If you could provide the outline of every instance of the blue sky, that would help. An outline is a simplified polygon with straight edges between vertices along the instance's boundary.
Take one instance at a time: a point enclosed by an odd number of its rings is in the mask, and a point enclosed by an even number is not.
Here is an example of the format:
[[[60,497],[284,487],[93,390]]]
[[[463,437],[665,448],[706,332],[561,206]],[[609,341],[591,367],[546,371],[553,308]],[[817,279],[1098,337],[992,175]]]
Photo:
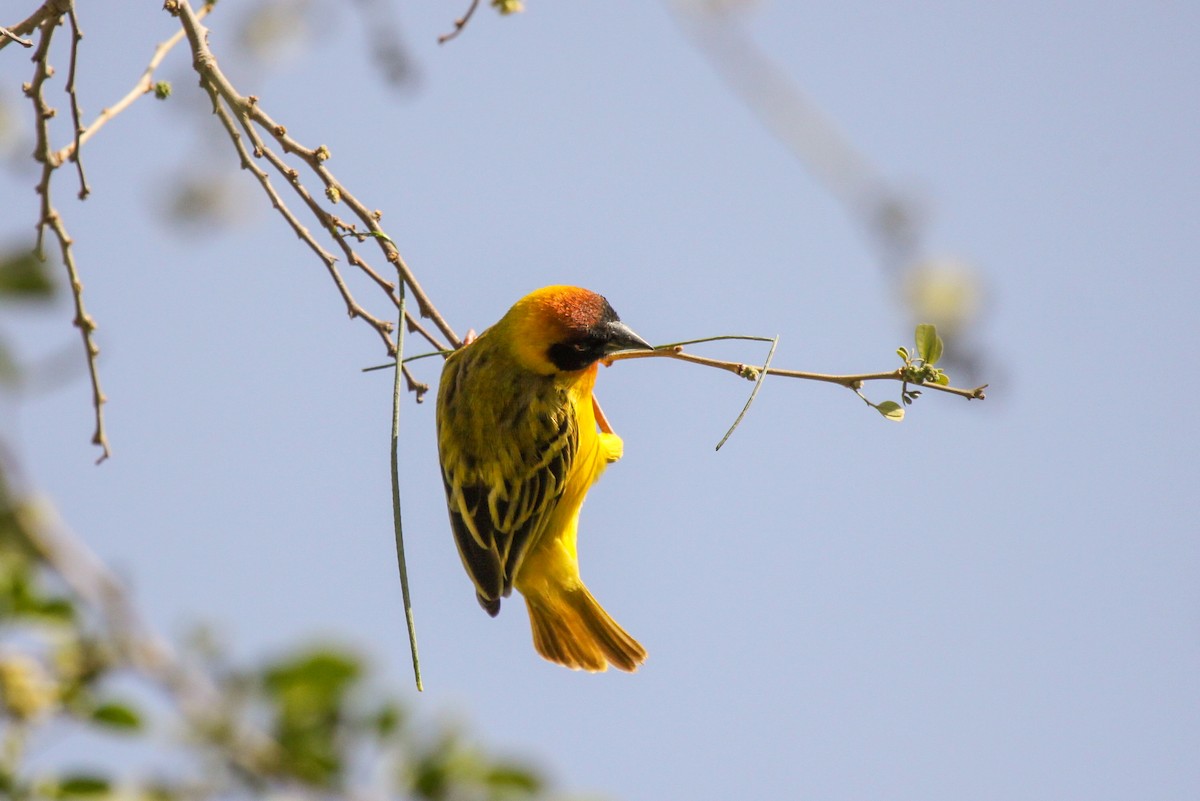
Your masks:
[[[576,675],[537,659],[518,603],[493,621],[480,611],[451,542],[436,463],[432,403],[403,408],[403,473],[409,563],[427,692],[411,699],[423,712],[461,717],[497,748],[537,757],[566,791],[626,799],[1184,799],[1200,793],[1200,598],[1195,415],[1200,191],[1199,13],[1193,4],[768,4],[747,18],[749,34],[883,172],[924,208],[924,253],[971,263],[987,295],[971,344],[985,354],[985,403],[925,394],[901,425],[887,423],[839,387],[772,379],[723,450],[712,452],[750,387],[715,371],[661,361],[625,362],[601,373],[598,390],[627,454],[592,492],[581,522],[582,573],[599,599],[651,652],[639,674]],[[302,56],[271,72],[234,57],[243,5],[225,0],[210,20],[213,50],[236,82],[304,143],[329,145],[332,169],[383,221],[430,294],[459,331],[484,328],[531,288],[575,282],[605,294],[627,323],[653,342],[732,332],[781,336],[776,365],[832,373],[890,369],[913,323],[857,222],[728,90],[660,3],[530,3],[526,14],[502,19],[484,8],[458,41],[436,46],[460,7],[399,8],[404,40],[421,74],[412,92],[390,93],[369,65],[360,19],[320,4]],[[387,462],[390,379],[358,370],[382,360],[377,338],[347,316],[322,266],[268,208],[249,174],[231,175],[240,220],[232,227],[171,227],[161,209],[184,173],[212,174],[234,163],[179,50],[161,71],[176,84],[170,103],[142,100],[84,148],[94,196],[80,205],[64,169],[56,199],[74,238],[99,339],[114,458],[95,468],[85,373],[55,392],[0,400],[0,432],[68,521],[130,581],[153,623],[174,634],[201,620],[219,625],[238,654],[257,659],[314,634],[361,646],[400,692],[412,684],[393,555]],[[173,23],[167,15],[125,4],[99,15],[85,8],[81,101],[88,118],[126,92]],[[77,345],[67,305],[36,314],[1,308],[3,332],[29,360]],[[3,243],[18,243],[34,220],[33,173],[12,167],[0,182]],[[16,111],[26,60],[10,46],[0,56],[5,101]],[[762,347],[721,346],[706,353],[759,361]],[[356,282],[377,314],[390,313]]]

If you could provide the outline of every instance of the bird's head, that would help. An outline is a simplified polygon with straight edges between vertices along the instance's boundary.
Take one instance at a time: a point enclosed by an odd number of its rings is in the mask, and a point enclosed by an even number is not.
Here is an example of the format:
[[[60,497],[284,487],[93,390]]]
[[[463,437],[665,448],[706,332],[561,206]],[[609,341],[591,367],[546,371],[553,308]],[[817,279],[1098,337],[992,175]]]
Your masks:
[[[604,297],[585,289],[569,286],[548,286],[530,293],[515,304],[497,325],[508,333],[517,359],[528,369],[544,375],[582,370],[608,355],[623,350],[650,349],[654,348],[622,322]]]

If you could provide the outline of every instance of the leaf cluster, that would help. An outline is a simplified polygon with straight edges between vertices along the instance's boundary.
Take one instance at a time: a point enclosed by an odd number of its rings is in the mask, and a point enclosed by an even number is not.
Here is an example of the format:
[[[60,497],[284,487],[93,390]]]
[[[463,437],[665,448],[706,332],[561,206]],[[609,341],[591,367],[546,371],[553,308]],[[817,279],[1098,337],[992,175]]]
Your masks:
[[[923,323],[916,326],[914,352],[903,346],[897,348],[896,353],[904,363],[898,372],[901,382],[901,403],[889,400],[876,404],[867,399],[860,390],[855,390],[863,400],[887,419],[898,422],[904,419],[904,406],[911,405],[923,393],[918,389],[912,389],[909,385],[936,385],[945,387],[950,385],[950,377],[935,365],[944,355],[944,343],[933,324]]]

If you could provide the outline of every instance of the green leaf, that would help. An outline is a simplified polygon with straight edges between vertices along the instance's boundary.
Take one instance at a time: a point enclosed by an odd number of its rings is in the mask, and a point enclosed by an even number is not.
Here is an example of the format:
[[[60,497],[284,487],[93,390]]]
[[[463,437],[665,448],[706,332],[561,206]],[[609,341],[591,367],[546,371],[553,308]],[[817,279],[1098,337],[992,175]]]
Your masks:
[[[54,286],[49,273],[47,264],[41,260],[31,251],[21,251],[16,253],[0,254],[0,297],[9,296],[20,298],[47,299],[53,294]]]
[[[902,360],[906,362],[910,361],[910,356],[909,351],[904,347],[902,346],[897,349],[896,353]]]
[[[528,769],[516,765],[500,764],[490,769],[485,778],[486,784],[499,794],[512,795],[535,795],[542,790],[542,782],[540,778]]]
[[[872,406],[886,419],[898,422],[903,420],[904,416],[904,411],[900,404],[889,400]]]
[[[936,384],[943,386],[948,386],[950,383],[950,377],[945,373],[939,371],[936,380]]]
[[[38,617],[49,623],[68,624],[75,620],[75,608],[69,599],[58,597],[50,598],[31,598],[25,612],[31,616]]]
[[[932,324],[921,324],[916,327],[916,344],[919,357],[923,360],[926,365],[934,365],[941,358],[943,351],[943,343],[936,331],[936,327]]]
[[[140,730],[142,723],[141,718],[138,712],[128,705],[117,703],[108,703],[97,707],[91,714],[92,721],[102,726],[121,731],[130,732]]]
[[[58,783],[57,794],[60,798],[74,798],[83,797],[94,798],[98,796],[106,795],[110,792],[111,786],[110,781],[105,777],[93,774],[85,774],[81,773],[66,776]]]

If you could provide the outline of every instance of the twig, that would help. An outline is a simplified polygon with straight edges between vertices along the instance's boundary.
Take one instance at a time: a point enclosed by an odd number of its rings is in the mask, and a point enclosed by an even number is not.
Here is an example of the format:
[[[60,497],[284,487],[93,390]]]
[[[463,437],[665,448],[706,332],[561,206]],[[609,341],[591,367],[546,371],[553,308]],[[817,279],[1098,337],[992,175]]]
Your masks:
[[[479,0],[471,0],[470,6],[462,17],[455,20],[454,25],[454,30],[439,37],[438,40],[439,45],[457,37],[465,27],[473,16],[479,4]]]
[[[760,49],[725,4],[667,0],[666,5],[675,15],[684,31],[744,104],[774,136],[790,149],[828,190],[845,204],[849,213],[863,224],[881,249],[885,267],[896,269],[910,263],[918,249],[921,232],[919,210],[887,181],[879,170],[765,52]]]
[[[77,139],[55,153],[55,161],[61,164],[67,160],[108,122],[125,110],[141,97],[154,91],[153,75],[168,53],[181,41],[185,38],[185,32],[181,27],[174,35],[157,46],[147,67],[132,89],[116,103],[101,110],[100,114],[80,134]],[[196,12],[197,19],[203,19],[213,8],[213,3],[208,3]]]
[[[683,352],[681,347],[649,351],[631,351],[615,354],[607,359],[611,362],[628,359],[653,358],[669,358],[727,371],[744,378],[757,378],[759,368],[740,363],[713,359]],[[774,368],[761,370],[761,375],[771,375],[783,377],[834,383],[853,390],[858,389],[865,381],[886,380],[906,381],[903,369],[899,368],[892,371],[864,374],[840,375],[824,374]],[[986,384],[972,389],[966,389],[923,382],[919,386],[963,397],[969,400],[985,398]]]
[[[259,182],[274,207],[281,215],[299,238],[316,254],[332,277],[347,307],[350,317],[360,317],[367,321],[383,339],[390,354],[391,349],[390,330],[391,324],[374,317],[355,300],[336,266],[337,258],[319,243],[305,225],[301,223],[275,189],[267,172],[257,165],[246,147],[241,133],[229,112],[222,103],[222,97],[212,82],[202,82],[213,104],[213,112],[225,128],[240,158],[241,167],[252,173]],[[261,152],[261,141],[251,127],[243,126],[255,147],[255,153]]]
[[[401,399],[401,379],[403,359],[404,327],[401,323],[397,328],[395,348],[395,375],[393,384],[391,446],[391,474],[395,540],[405,616],[409,639],[416,687],[419,692],[423,691],[412,606],[407,573],[403,538],[399,473],[399,430]],[[405,310],[405,294],[401,284],[399,299],[399,321],[403,321]]]
[[[10,41],[15,41],[29,48],[32,43],[18,37],[31,34],[40,27],[45,20],[52,18],[57,20],[66,13],[69,6],[73,0],[48,0],[25,20],[5,30],[5,35],[0,36],[0,50],[8,45]]]
[[[79,151],[81,137],[84,131],[81,121],[81,117],[76,89],[76,82],[78,45],[83,37],[83,32],[79,27],[73,0],[67,13],[71,26],[72,35],[69,62],[68,78],[65,88],[70,100],[74,132],[74,149],[71,157],[77,168],[80,183],[79,200],[85,200],[90,193]]]
[[[327,230],[332,226],[329,214],[319,205],[299,179],[299,173],[284,162],[281,157],[267,146],[247,116],[241,115],[239,119],[243,130],[252,143],[255,155],[265,158],[288,182],[296,193]],[[374,316],[356,301],[336,265],[337,259],[321,247],[320,254],[325,265],[346,304],[349,317],[363,319],[374,328],[384,341],[389,354],[393,347],[390,336],[393,325]],[[346,250],[350,264],[362,268],[366,264],[346,247],[343,239],[334,237]],[[265,188],[269,185],[265,171],[254,169],[261,174],[260,180]],[[300,226],[311,245],[317,245],[304,227]],[[275,195],[276,206],[282,211],[284,207],[281,200]],[[214,95],[214,107],[220,104]],[[392,285],[388,283],[389,293]],[[294,222],[293,228],[300,223]]]
[[[92,389],[95,426],[92,442],[103,450],[97,464],[111,456],[104,423],[103,406],[107,399],[101,388],[96,361],[99,351],[93,336],[96,326],[84,305],[82,293],[83,288],[71,247],[73,243],[60,216],[51,201],[51,176],[61,162],[56,162],[50,146],[49,122],[55,115],[55,111],[45,102],[44,83],[52,73],[48,60],[49,46],[58,21],[58,17],[46,17],[41,24],[41,36],[33,58],[36,66],[33,79],[25,92],[34,104],[35,116],[36,142],[34,158],[42,164],[42,176],[35,190],[41,197],[41,209],[37,227],[36,254],[45,260],[44,242],[46,229],[50,229],[58,240],[63,262],[68,274],[75,311],[73,323],[80,331],[84,346]],[[73,0],[65,0],[66,6],[64,13],[73,10]]]
[[[215,110],[226,104],[229,110],[225,115],[235,118],[252,145],[254,158],[265,158],[287,181],[320,223],[338,242],[350,264],[360,270],[385,291],[391,302],[399,305],[395,284],[382,278],[337,232],[346,231],[360,235],[325,209],[302,184],[298,171],[288,165],[259,135],[257,127],[268,131],[285,153],[299,157],[324,183],[326,197],[333,203],[345,203],[372,233],[382,235],[380,212],[369,210],[338,181],[325,164],[330,155],[327,147],[307,148],[287,134],[286,129],[263,110],[257,98],[240,94],[221,70],[207,42],[207,29],[202,26],[187,0],[170,0],[169,10],[178,15],[194,56],[194,65],[203,85],[212,97]],[[387,344],[388,352],[392,356],[391,324],[372,315],[353,299],[329,252],[318,244],[290,211],[283,215],[296,232],[320,257],[333,278],[346,303],[350,317],[361,317],[377,331]],[[432,320],[441,333],[456,347],[461,341],[430,300],[390,239],[380,235],[379,244],[389,262],[395,266],[415,298],[420,314]],[[260,168],[251,168],[276,207],[283,213],[285,207]],[[409,375],[410,387],[420,395],[423,386]],[[440,349],[441,343],[421,327],[422,335]],[[244,166],[250,163],[244,144],[239,150]],[[241,134],[235,138],[236,125],[226,124],[227,130],[237,143]]]
[[[33,41],[22,38],[8,29],[0,26],[0,43],[3,43],[9,40],[13,41],[27,48],[33,47]]]
[[[758,372],[754,387],[743,408],[729,429],[715,447],[717,451],[725,444],[743,419],[759,391],[767,374],[779,340],[778,335],[772,339],[771,346],[763,366]]]

